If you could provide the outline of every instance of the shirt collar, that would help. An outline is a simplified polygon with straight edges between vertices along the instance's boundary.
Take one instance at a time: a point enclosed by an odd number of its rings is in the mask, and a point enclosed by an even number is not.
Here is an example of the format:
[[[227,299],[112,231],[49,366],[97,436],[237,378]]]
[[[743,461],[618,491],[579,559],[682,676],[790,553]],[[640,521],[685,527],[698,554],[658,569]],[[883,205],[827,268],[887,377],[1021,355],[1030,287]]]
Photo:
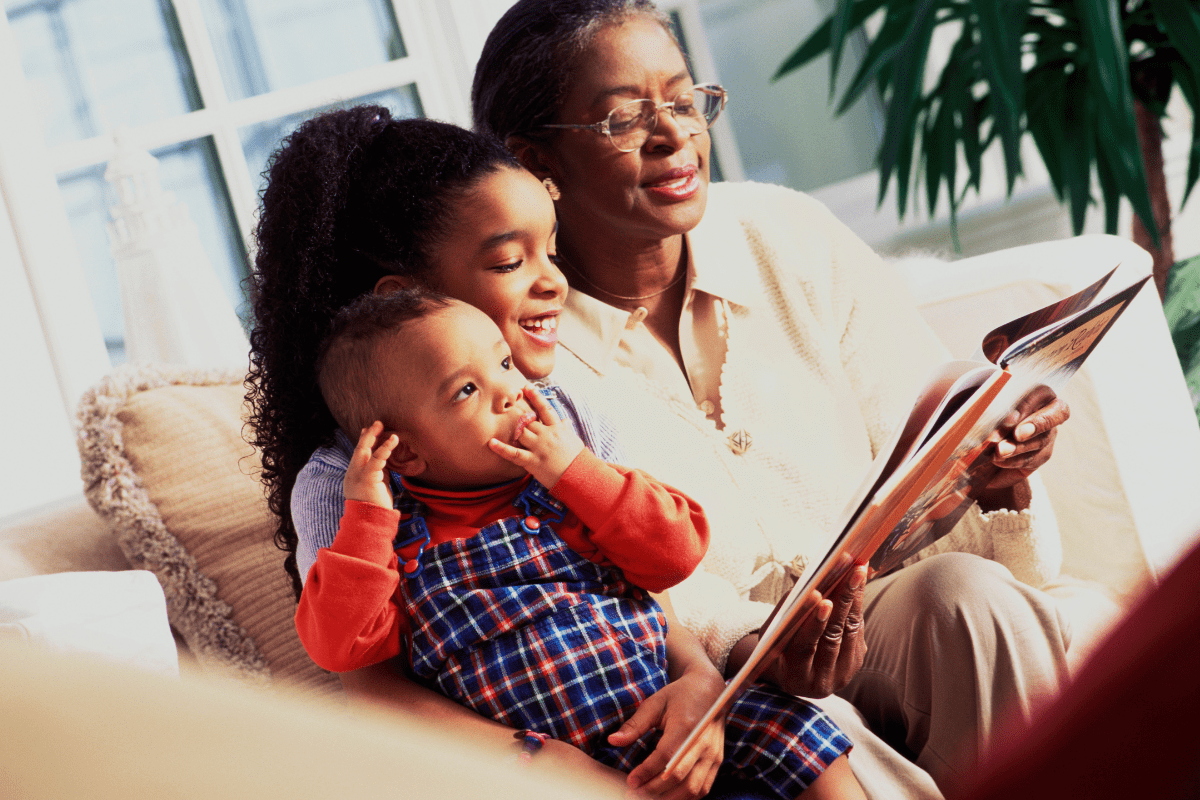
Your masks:
[[[731,215],[709,213],[694,230],[686,234],[688,243],[688,297],[685,304],[692,299],[692,292],[700,291],[738,305],[748,306],[750,294],[740,267],[750,255],[739,251],[748,249],[745,237],[736,218]],[[573,288],[566,299],[558,330],[560,345],[575,355],[597,372],[604,374],[626,328],[630,325],[634,312],[615,307]]]

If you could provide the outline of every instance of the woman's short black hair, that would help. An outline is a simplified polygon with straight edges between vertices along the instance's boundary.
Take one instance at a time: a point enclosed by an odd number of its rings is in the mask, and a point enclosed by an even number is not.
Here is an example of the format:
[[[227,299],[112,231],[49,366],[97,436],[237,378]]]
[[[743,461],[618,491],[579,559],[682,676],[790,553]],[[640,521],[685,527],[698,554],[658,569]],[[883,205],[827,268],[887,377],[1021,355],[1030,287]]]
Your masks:
[[[255,266],[249,284],[254,318],[247,395],[251,408],[249,440],[260,449],[269,507],[279,520],[275,542],[289,554],[285,563],[298,594],[300,585],[295,562],[296,532],[291,518],[290,497],[297,475],[316,448],[331,441],[336,425],[317,388],[315,369],[318,347],[337,312],[362,294],[371,292],[380,278],[393,274],[424,281],[433,269],[428,256],[452,217],[453,203],[494,171],[521,167],[499,140],[449,124],[423,119],[393,119],[387,109],[376,105],[327,112],[304,122],[271,157],[256,234]]]
[[[472,92],[473,117],[476,129],[504,140],[513,135],[540,136],[539,127],[554,122],[574,75],[578,57],[602,28],[633,16],[646,16],[658,22],[675,39],[669,20],[650,0],[518,0],[498,21],[487,38],[475,71]]]

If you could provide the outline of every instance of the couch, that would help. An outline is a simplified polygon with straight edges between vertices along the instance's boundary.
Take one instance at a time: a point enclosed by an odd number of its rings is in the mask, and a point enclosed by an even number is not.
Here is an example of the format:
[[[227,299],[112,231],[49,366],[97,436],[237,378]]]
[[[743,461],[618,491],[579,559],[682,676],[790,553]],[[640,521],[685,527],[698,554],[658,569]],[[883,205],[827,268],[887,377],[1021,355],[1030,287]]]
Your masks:
[[[293,598],[270,538],[272,526],[256,476],[258,457],[242,439],[242,384],[238,374],[142,365],[117,368],[80,402],[80,446],[86,495],[0,522],[0,625],[54,649],[72,649],[57,635],[35,625],[21,628],[20,614],[37,618],[37,608],[4,612],[4,582],[22,578],[57,582],[41,595],[82,613],[93,605],[110,620],[130,610],[153,641],[151,658],[112,652],[103,655],[172,674],[162,655],[163,636],[174,636],[186,679],[214,674],[286,695],[300,705],[322,704],[341,695],[340,683],[307,660],[290,625]],[[1149,288],[1140,295],[1064,392],[1073,414],[1058,436],[1054,458],[1042,471],[1065,551],[1062,574],[1044,588],[1058,599],[1076,631],[1070,657],[1077,664],[1141,588],[1163,573],[1193,541],[1200,517],[1200,432],[1156,295]],[[1129,241],[1109,236],[1087,236],[1013,249],[957,261],[917,256],[896,261],[927,319],[956,355],[968,356],[990,327],[1076,291],[1119,262],[1118,281],[1149,272],[1150,256]],[[76,573],[108,573],[114,593],[135,593],[104,610],[96,601],[99,583]],[[121,587],[110,574],[132,570],[158,578]]]

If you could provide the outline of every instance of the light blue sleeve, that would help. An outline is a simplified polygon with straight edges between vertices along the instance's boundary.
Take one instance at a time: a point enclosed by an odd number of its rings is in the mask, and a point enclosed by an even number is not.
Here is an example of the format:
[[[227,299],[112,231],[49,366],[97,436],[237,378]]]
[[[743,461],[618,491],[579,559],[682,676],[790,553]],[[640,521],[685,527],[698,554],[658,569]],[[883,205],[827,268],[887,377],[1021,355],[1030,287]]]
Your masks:
[[[338,430],[333,445],[319,448],[313,454],[298,475],[290,499],[292,517],[298,536],[296,558],[301,580],[305,581],[319,549],[331,545],[338,530],[344,507],[343,481],[353,447],[348,438]]]
[[[592,410],[586,402],[571,396],[558,384],[550,384],[542,387],[543,395],[547,397],[561,418],[567,419],[589,450],[603,461],[614,464],[624,465],[625,456],[619,444],[615,429],[606,417]]]

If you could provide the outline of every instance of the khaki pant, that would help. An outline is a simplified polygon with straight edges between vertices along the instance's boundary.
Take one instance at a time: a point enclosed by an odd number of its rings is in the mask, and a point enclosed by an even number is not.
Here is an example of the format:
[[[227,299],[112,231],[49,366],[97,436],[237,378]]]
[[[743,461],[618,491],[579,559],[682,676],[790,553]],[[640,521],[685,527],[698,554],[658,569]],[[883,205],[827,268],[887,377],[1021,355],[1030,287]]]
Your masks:
[[[1065,655],[1070,636],[1069,626],[1051,597],[1015,580],[1002,565],[973,555],[950,553],[929,558],[867,584],[865,602],[867,652],[864,667],[840,696],[818,701],[856,744],[849,758],[858,778],[871,798],[928,798],[957,789],[964,774],[973,767],[999,728],[1013,715],[1027,716],[1039,699],[1055,694],[1067,676]]]

